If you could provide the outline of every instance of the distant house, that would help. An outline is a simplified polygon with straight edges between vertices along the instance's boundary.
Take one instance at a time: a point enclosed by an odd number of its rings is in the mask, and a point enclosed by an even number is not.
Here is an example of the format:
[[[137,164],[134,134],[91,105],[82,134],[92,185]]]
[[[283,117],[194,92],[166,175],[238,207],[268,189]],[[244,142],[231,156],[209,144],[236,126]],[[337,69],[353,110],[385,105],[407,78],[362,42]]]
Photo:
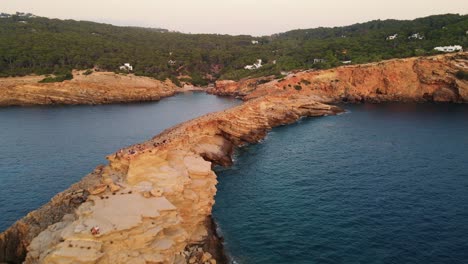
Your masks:
[[[340,63],[345,64],[350,64],[353,62],[350,60],[346,61],[343,61]]]
[[[260,41],[255,40],[252,40],[251,43],[255,45],[260,43],[258,42]]]
[[[119,67],[119,69],[123,71],[129,71],[127,72],[132,71],[133,71],[133,66],[130,65],[130,63],[125,63],[125,64]]]
[[[174,60],[169,60],[168,63],[170,65],[175,65],[176,63],[176,61]]]
[[[419,33],[416,33],[412,34],[412,35],[407,38],[409,39],[416,39],[420,40],[424,39],[424,36]]]
[[[323,63],[327,61],[324,59],[318,58],[314,58],[313,61],[314,64],[321,63]]]
[[[458,45],[453,45],[455,46],[446,46],[436,47],[433,49],[439,51],[444,52],[448,52],[463,51],[463,50],[462,46]]]
[[[252,65],[247,65],[243,68],[249,70],[253,70],[258,69],[262,67],[262,61],[261,59],[257,59],[257,62]]]
[[[0,13],[0,18],[7,18],[11,17],[11,15],[6,13]]]
[[[394,34],[394,35],[387,36],[386,40],[393,40],[397,38],[398,36],[398,34]]]
[[[24,24],[28,24],[28,22],[26,21],[18,21],[18,23]]]

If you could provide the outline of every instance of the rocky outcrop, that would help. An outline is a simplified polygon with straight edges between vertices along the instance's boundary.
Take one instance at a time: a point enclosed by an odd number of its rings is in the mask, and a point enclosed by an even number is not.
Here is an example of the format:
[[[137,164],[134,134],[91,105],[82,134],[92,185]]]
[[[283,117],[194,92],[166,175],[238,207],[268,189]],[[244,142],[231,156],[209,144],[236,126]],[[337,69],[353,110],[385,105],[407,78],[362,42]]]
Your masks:
[[[215,86],[210,92],[214,94],[240,96],[246,100],[276,93],[313,95],[325,102],[359,102],[368,101],[372,102],[391,101],[413,101],[420,102],[425,101],[448,102],[468,102],[468,81],[456,78],[456,73],[460,71],[468,72],[468,53],[458,53],[429,57],[422,57],[403,59],[397,59],[361,65],[345,66],[327,70],[312,70],[299,72],[291,74],[282,79],[272,81],[265,83],[258,79],[250,79],[237,82],[229,81],[218,81]]]
[[[64,104],[68,105],[85,104],[98,104],[121,103],[148,101],[157,101],[164,97],[170,96],[183,90],[169,81],[163,82],[151,78],[132,75],[124,75],[107,72],[95,72],[89,75],[86,75],[78,71],[74,71],[72,80],[56,83],[37,83],[45,77],[43,76],[36,76],[5,78],[0,78],[0,106],[25,105],[43,105]]]
[[[186,263],[222,263],[226,260],[221,253],[219,240],[212,231],[211,212],[216,192],[217,178],[212,169],[214,165],[230,165],[232,152],[235,147],[257,142],[273,127],[294,122],[301,117],[331,115],[340,112],[339,108],[316,102],[312,97],[297,95],[277,95],[259,98],[230,109],[198,118],[174,127],[146,142],[122,149],[108,157],[109,164],[98,168],[92,173],[66,191],[57,195],[48,204],[26,216],[0,235],[0,261],[35,263]]]
[[[207,90],[207,93],[214,94],[222,96],[229,96],[244,97],[253,92],[261,85],[269,82],[274,80],[276,76],[265,76],[267,77],[251,78],[243,79],[239,81],[225,80],[220,80],[215,82],[215,87]]]

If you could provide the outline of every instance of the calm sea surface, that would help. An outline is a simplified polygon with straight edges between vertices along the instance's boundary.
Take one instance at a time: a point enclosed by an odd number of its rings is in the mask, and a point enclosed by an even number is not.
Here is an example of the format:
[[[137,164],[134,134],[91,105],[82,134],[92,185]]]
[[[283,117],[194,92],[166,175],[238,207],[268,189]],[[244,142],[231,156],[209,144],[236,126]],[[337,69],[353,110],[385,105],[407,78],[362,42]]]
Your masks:
[[[46,203],[57,193],[64,190],[90,172],[98,165],[106,163],[105,156],[114,152],[123,147],[149,139],[168,127],[209,112],[218,111],[240,103],[236,100],[212,96],[201,93],[187,93],[164,99],[159,102],[136,104],[88,106],[28,107],[24,108],[14,107],[0,109],[0,232],[31,211]]]
[[[468,263],[468,106],[456,105],[344,105],[350,112],[339,116],[305,119],[296,124],[274,129],[263,143],[242,148],[238,153],[234,167],[218,170],[219,182],[214,215],[225,238],[226,246],[235,261],[242,264],[311,263],[451,263]]]

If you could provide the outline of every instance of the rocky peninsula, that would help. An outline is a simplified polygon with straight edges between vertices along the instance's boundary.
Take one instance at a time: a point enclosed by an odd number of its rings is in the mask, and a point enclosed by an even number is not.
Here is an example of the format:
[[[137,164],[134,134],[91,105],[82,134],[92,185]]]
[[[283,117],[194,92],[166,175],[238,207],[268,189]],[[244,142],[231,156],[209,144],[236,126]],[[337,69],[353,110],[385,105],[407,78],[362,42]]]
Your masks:
[[[169,129],[150,140],[120,150],[107,157],[110,164],[98,167],[91,173],[65,191],[56,195],[49,203],[29,214],[0,235],[0,262],[27,263],[225,263],[219,239],[213,232],[214,227],[210,217],[216,191],[216,176],[213,170],[214,165],[230,166],[234,148],[261,140],[272,127],[292,123],[302,117],[331,115],[341,112],[340,108],[317,102],[315,96],[293,95],[273,95],[251,100],[241,105],[221,112],[205,115]]]
[[[0,106],[11,106],[15,105],[19,106],[34,105],[58,105],[99,104],[122,103],[150,101],[157,101],[165,97],[187,90],[178,87],[170,81],[163,82],[158,80],[147,77],[136,76],[132,74],[118,74],[111,72],[93,72],[92,74],[86,75],[84,71],[74,71],[72,80],[54,83],[38,83],[46,76],[32,76],[20,77],[0,78]]]
[[[236,81],[226,80],[216,82],[216,86],[209,91],[211,94],[237,96],[245,100],[270,94],[295,94],[314,95],[320,98],[324,102],[384,102],[388,101],[413,102],[447,102],[464,103],[468,102],[468,81],[464,78],[457,77],[457,73],[468,73],[468,52],[459,53],[440,55],[429,57],[418,57],[402,59],[394,59],[370,64],[344,66],[327,70],[309,70],[290,73],[282,79],[277,79],[273,76]]]
[[[300,118],[338,114],[342,109],[325,104],[329,102],[364,102],[403,101],[468,102],[468,81],[457,77],[457,73],[468,68],[467,53],[392,60],[364,65],[347,66],[321,71],[311,70],[292,73],[282,79],[270,77],[232,81],[218,81],[210,93],[221,95],[239,96],[248,102],[231,109],[203,116],[168,129],[151,140],[122,149],[107,157],[110,164],[99,166],[91,173],[65,191],[56,195],[49,203],[27,215],[0,235],[0,262],[17,263],[163,263],[223,263],[227,260],[223,254],[220,238],[215,234],[211,214],[217,183],[214,165],[228,166],[232,164],[231,158],[235,148],[261,140],[272,127],[293,123]],[[171,83],[163,83],[150,79],[99,72],[91,79],[82,75],[71,81],[49,85],[16,82],[2,93],[3,105],[51,104],[106,103],[154,100],[180,91]],[[69,94],[73,89],[81,92]],[[19,102],[14,97],[25,98]]]

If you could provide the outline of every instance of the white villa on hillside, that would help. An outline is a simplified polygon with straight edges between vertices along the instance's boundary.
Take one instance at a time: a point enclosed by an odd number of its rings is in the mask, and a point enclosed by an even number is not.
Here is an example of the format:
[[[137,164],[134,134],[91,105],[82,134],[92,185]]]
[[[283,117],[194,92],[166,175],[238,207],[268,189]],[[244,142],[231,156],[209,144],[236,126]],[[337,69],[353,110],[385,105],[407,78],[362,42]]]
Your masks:
[[[407,38],[409,39],[416,39],[420,40],[424,39],[424,36],[419,33],[416,33],[412,34],[412,35]]]
[[[121,70],[124,71],[133,71],[133,66],[130,65],[130,63],[126,63],[118,68]]]
[[[458,45],[453,45],[455,46],[446,46],[436,47],[433,49],[439,51],[444,52],[448,52],[463,51],[463,50],[462,46]]]
[[[324,59],[318,58],[314,58],[313,61],[314,64],[319,63],[323,63],[327,61]]]
[[[258,40],[257,40],[252,40],[251,43],[255,45],[260,43],[259,42]]]
[[[252,65],[247,65],[243,68],[245,69],[250,70],[258,69],[262,67],[262,61],[261,59],[257,59],[257,62]]]
[[[394,34],[394,35],[387,36],[386,40],[393,40],[397,38],[398,36],[398,34]]]
[[[353,62],[350,60],[346,61],[341,61],[342,64],[350,64]]]

